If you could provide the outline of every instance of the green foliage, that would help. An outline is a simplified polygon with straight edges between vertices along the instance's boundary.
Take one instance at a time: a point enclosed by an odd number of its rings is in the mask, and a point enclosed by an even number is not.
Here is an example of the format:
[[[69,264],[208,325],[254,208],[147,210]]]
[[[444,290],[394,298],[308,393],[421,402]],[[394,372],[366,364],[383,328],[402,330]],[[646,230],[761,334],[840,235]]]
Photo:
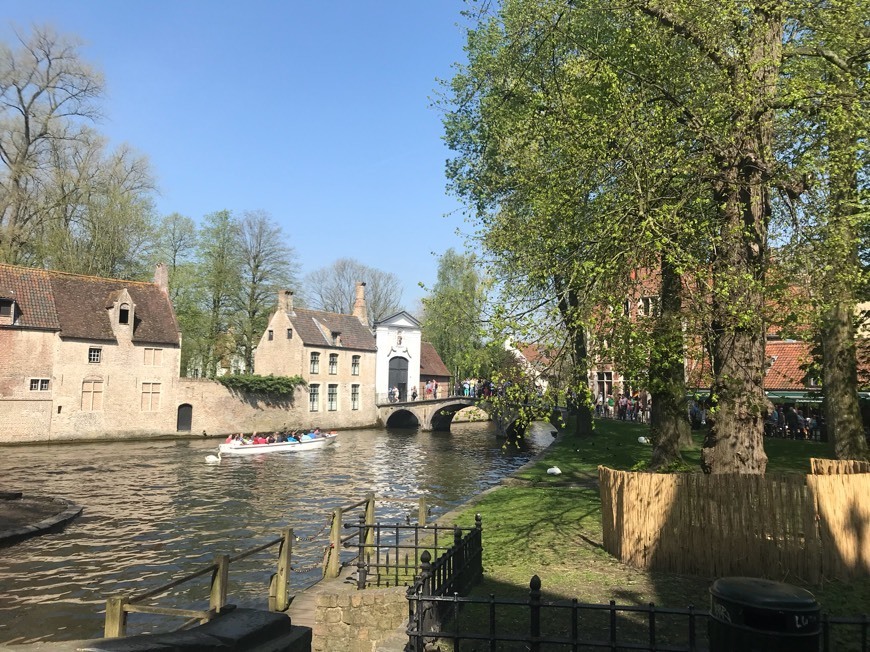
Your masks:
[[[474,255],[463,255],[450,248],[439,259],[437,279],[428,296],[423,300],[425,312],[422,327],[422,338],[433,345],[456,380],[479,377],[482,367],[488,366],[494,358],[491,353],[484,353],[485,348],[482,333],[482,314],[486,298],[487,284],[478,271],[478,261]]]
[[[252,374],[243,374],[241,375],[227,375],[218,377],[217,380],[226,387],[234,391],[263,395],[275,398],[292,398],[297,388],[306,384],[302,376],[263,376]]]

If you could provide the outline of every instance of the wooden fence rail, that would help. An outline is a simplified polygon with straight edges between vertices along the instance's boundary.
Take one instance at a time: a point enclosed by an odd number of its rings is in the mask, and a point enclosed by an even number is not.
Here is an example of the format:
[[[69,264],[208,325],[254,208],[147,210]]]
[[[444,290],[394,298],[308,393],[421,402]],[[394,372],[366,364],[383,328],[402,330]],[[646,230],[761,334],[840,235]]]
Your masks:
[[[870,474],[789,476],[670,474],[634,473],[599,467],[604,548],[617,558],[638,568],[714,576],[747,575],[777,579],[796,577],[815,584],[824,579],[852,579],[870,574],[870,506]]]
[[[270,611],[285,611],[290,604],[289,589],[289,574],[291,565],[292,545],[294,538],[292,527],[283,528],[281,536],[232,557],[228,555],[218,555],[211,564],[144,593],[133,596],[113,596],[107,599],[104,632],[106,639],[126,636],[127,614],[138,613],[182,617],[204,623],[219,614],[227,602],[230,564],[272,547],[279,545],[277,571],[271,578],[268,603]],[[208,609],[186,609],[140,604],[145,601],[163,594],[180,585],[191,581],[211,573]]]

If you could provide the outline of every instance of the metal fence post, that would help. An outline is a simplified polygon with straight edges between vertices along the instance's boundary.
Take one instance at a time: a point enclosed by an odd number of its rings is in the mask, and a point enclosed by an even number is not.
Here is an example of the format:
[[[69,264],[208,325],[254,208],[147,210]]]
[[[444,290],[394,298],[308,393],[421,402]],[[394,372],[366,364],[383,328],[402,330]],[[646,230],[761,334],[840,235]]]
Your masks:
[[[533,652],[539,652],[540,648],[540,620],[541,598],[541,581],[539,576],[535,575],[531,578],[530,585],[529,601],[530,613],[530,645],[529,649]]]
[[[454,528],[454,559],[453,563],[454,591],[458,592],[464,595],[467,593],[469,585],[465,563],[465,547],[461,529],[455,525]]]
[[[480,513],[475,514],[475,520],[476,540],[474,553],[475,557],[474,579],[475,583],[483,577],[482,546],[482,518]]]
[[[366,523],[366,514],[360,513],[358,518],[359,520],[358,527],[359,531],[358,538],[357,578],[357,587],[360,591],[366,588],[367,573],[366,572],[366,545],[368,538]]]
[[[228,589],[228,578],[230,558],[229,555],[216,555],[214,562],[216,567],[212,574],[209,606],[215,613],[219,613],[226,604]],[[202,621],[207,623],[207,618]]]
[[[327,562],[324,569],[324,578],[328,579],[338,577],[340,573],[341,527],[342,529],[342,511],[340,507],[333,510],[333,516],[330,534],[330,549],[327,558]]]
[[[106,613],[104,627],[104,638],[114,638],[123,637],[126,632],[126,628],[127,612],[123,609],[129,600],[125,595],[107,598],[106,609]]]
[[[272,576],[269,597],[269,610],[274,612],[281,611],[286,611],[290,604],[289,593],[290,570],[292,557],[293,529],[288,527],[282,529],[282,540],[279,545],[277,573]]]

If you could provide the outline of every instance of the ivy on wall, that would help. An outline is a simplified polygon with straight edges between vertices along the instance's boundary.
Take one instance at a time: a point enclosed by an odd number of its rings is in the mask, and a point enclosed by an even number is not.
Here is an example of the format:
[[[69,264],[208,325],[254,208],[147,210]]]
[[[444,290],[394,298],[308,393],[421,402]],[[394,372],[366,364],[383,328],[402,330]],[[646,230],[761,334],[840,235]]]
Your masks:
[[[306,384],[302,376],[276,376],[272,375],[264,376],[252,374],[233,375],[221,376],[216,379],[226,387],[231,390],[242,392],[263,394],[276,397],[293,398],[296,388]]]

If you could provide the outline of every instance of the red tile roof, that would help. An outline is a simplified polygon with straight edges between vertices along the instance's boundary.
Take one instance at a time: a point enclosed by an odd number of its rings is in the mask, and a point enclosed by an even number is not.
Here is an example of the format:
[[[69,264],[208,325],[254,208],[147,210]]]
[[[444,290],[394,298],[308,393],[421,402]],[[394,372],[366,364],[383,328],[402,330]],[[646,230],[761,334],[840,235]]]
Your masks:
[[[800,341],[768,341],[765,348],[767,360],[770,365],[765,376],[764,383],[765,390],[802,390],[807,388],[806,371],[801,367],[811,361],[810,345]]]
[[[421,377],[427,377],[450,378],[451,374],[437,352],[432,344],[425,341],[421,343],[421,350],[420,371]]]
[[[15,326],[5,328],[32,328],[60,331],[61,337],[110,341],[115,341],[107,309],[122,290],[126,289],[135,305],[132,341],[142,343],[179,344],[179,330],[170,300],[155,283],[92,277],[53,271],[0,264],[0,294],[10,294],[18,305],[20,317]]]

